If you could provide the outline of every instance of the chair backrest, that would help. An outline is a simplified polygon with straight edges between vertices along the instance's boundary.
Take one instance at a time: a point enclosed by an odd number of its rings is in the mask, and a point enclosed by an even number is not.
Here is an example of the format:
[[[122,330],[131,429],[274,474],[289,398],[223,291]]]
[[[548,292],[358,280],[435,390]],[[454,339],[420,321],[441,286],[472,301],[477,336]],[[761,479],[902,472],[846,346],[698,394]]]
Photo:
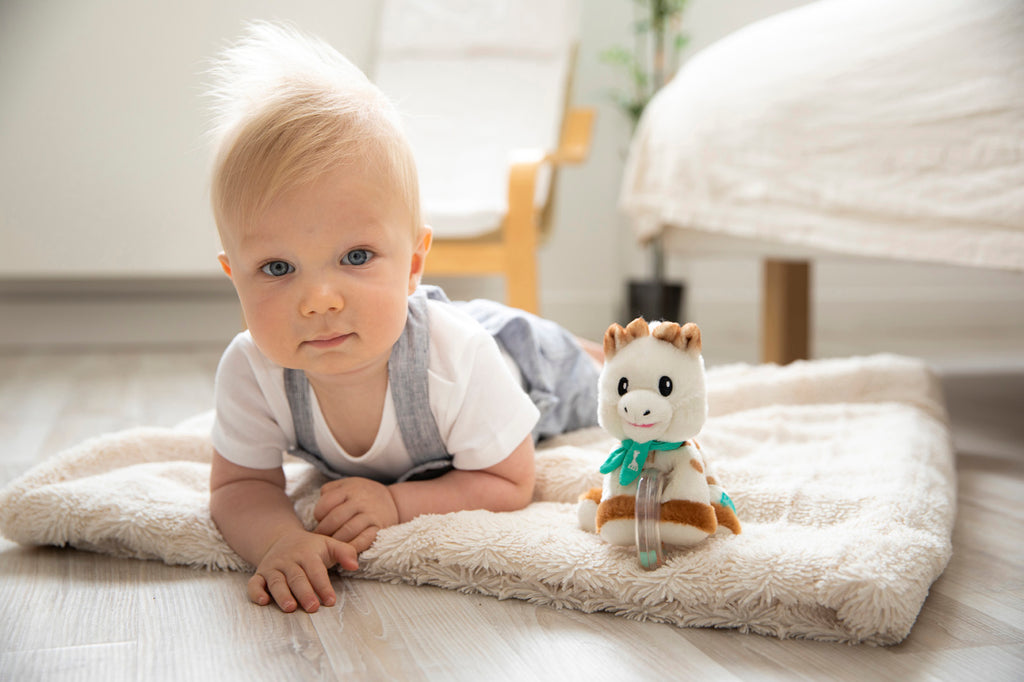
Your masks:
[[[549,151],[556,148],[564,114],[574,49],[578,38],[580,9],[578,0],[386,0],[383,11],[374,74],[375,83],[398,105],[418,161],[424,216],[439,237],[472,237],[497,228],[507,209],[509,154],[523,150]],[[542,178],[538,192],[538,207],[547,203],[550,182]]]

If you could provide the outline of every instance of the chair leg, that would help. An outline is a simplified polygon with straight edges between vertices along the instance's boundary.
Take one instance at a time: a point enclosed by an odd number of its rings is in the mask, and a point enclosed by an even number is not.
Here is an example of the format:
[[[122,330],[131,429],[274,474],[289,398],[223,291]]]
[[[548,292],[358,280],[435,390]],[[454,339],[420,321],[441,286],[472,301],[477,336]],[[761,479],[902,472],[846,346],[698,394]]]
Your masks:
[[[504,227],[505,257],[506,298],[509,305],[539,315],[537,252],[538,243],[536,213],[534,207],[535,185],[539,161],[513,163],[510,168],[509,193],[509,209]]]
[[[510,269],[506,273],[506,299],[509,306],[521,309],[539,315],[539,301],[538,297],[535,255],[533,259],[523,259],[519,265],[510,265]]]
[[[810,264],[805,261],[784,261],[767,259],[764,264],[764,280],[762,316],[762,361],[768,363],[787,364],[795,360],[806,359],[810,357]]]

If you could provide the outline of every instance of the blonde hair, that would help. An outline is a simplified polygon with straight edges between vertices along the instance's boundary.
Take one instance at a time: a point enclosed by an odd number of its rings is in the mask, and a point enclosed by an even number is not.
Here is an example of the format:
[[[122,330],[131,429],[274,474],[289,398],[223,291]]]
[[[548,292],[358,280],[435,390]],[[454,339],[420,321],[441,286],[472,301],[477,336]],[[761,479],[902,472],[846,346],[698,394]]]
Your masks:
[[[244,230],[282,192],[317,179],[326,172],[343,166],[356,166],[378,172],[398,191],[410,209],[413,235],[421,224],[418,180],[414,158],[393,104],[354,65],[324,41],[282,24],[256,22],[249,24],[242,38],[224,51],[210,72],[214,80],[209,93],[214,101],[214,119],[211,133],[216,150],[212,176],[211,199],[216,222],[223,244],[226,227],[234,224]]]

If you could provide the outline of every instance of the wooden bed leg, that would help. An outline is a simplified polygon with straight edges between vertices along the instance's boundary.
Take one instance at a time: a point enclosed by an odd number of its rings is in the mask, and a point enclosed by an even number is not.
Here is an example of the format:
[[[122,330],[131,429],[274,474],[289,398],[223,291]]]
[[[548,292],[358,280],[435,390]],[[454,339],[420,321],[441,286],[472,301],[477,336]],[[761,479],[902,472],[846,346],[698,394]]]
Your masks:
[[[762,320],[762,362],[786,364],[799,359],[808,359],[810,354],[810,264],[806,261],[786,261],[766,259],[764,265]]]

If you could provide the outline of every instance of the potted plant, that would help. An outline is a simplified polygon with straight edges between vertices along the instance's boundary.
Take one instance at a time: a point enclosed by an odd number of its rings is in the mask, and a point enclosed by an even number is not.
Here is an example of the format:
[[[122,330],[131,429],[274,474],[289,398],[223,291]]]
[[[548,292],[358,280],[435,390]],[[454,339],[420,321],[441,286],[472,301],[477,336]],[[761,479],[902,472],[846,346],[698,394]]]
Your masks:
[[[644,110],[654,94],[671,79],[678,67],[681,54],[689,39],[682,29],[682,16],[688,0],[631,0],[634,6],[633,33],[634,43],[631,50],[621,46],[611,47],[600,55],[604,61],[626,72],[631,86],[629,92],[613,91],[612,96],[629,119],[634,133]],[[678,320],[683,317],[684,283],[667,281],[665,271],[665,254],[662,238],[658,235],[648,243],[651,265],[651,278],[646,280],[631,280],[628,285],[629,320],[641,315],[649,320],[656,319]]]

